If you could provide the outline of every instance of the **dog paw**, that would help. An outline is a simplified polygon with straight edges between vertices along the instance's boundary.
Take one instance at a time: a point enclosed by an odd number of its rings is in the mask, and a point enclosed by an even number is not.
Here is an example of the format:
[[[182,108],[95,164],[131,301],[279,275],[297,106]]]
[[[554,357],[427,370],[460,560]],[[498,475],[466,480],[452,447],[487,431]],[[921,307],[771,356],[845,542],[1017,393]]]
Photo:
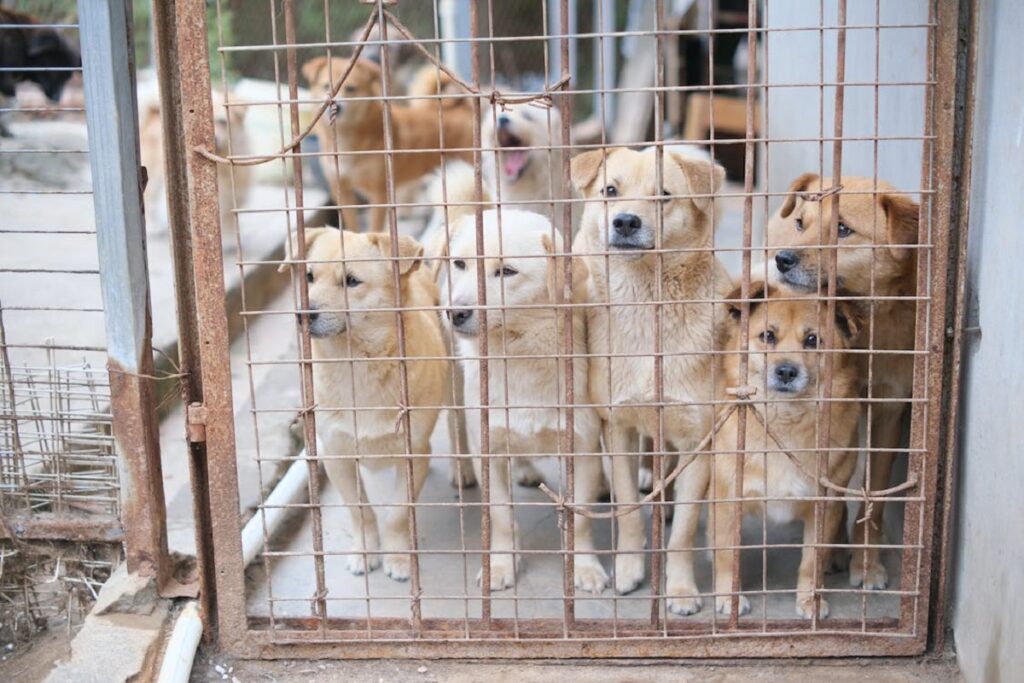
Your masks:
[[[638,474],[638,487],[641,492],[648,493],[653,490],[653,472],[651,468],[643,466],[640,466]]]
[[[411,560],[409,555],[405,554],[389,554],[384,556],[383,563],[385,574],[392,579],[402,582],[407,581],[410,577]]]
[[[882,590],[886,588],[888,584],[888,577],[886,568],[881,563],[877,561],[868,565],[866,573],[862,562],[858,562],[856,557],[851,561],[849,579],[851,587],[857,587],[862,586],[867,590]]]
[[[682,616],[688,616],[698,613],[702,608],[702,601],[697,595],[697,590],[692,587],[673,587],[669,586],[666,593],[670,596],[667,601],[667,608],[671,613]]]
[[[449,482],[452,487],[458,489],[469,489],[477,486],[477,480],[473,469],[468,462],[460,459],[454,459],[450,467],[449,474]]]
[[[730,616],[732,609],[732,596],[720,596],[716,598],[716,609],[722,616]],[[742,595],[738,597],[739,616],[742,616],[749,613],[751,608],[750,603],[747,597]]]
[[[526,460],[520,459],[513,464],[513,472],[516,483],[521,486],[531,488],[538,488],[544,481],[543,476],[532,463]]]
[[[615,575],[614,579],[616,592],[620,594],[627,594],[637,589],[644,580],[645,564],[643,554],[618,554],[615,559]]]
[[[575,587],[586,592],[597,594],[601,593],[608,585],[609,579],[607,574],[597,558],[592,556],[588,557],[582,556],[577,558],[575,568]]]
[[[842,573],[848,565],[849,557],[847,553],[840,549],[833,549],[829,552],[824,564],[824,571],[827,575]]]
[[[361,552],[357,552],[349,555],[346,561],[346,567],[349,572],[357,576],[360,576],[368,573],[380,566],[381,562],[378,556]]]
[[[500,591],[505,590],[511,587],[515,584],[515,563],[512,555],[503,554],[492,556],[490,571],[490,591]],[[483,572],[482,567],[477,576],[477,584],[482,586],[483,582]]]
[[[812,594],[798,593],[796,603],[796,613],[801,617],[807,619],[813,618],[814,610],[814,598]],[[829,614],[830,609],[827,600],[822,597],[819,602],[819,607],[818,614],[819,618],[826,618]]]

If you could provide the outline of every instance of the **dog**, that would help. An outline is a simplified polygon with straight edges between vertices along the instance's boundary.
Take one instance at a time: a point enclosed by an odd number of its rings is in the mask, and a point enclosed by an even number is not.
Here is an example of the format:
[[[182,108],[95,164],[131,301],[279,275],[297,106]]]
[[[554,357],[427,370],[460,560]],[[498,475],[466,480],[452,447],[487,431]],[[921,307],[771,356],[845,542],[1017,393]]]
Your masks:
[[[875,491],[887,488],[894,460],[894,451],[904,444],[902,433],[913,385],[913,364],[905,356],[885,352],[914,350],[915,336],[917,278],[918,204],[883,181],[861,177],[842,177],[841,182],[837,244],[847,248],[837,250],[836,275],[843,288],[859,296],[880,298],[872,303],[869,322],[855,341],[856,349],[872,348],[870,397],[883,400],[869,406],[871,443],[869,488]],[[813,195],[833,186],[833,181],[807,172],[791,183],[786,200],[766,225],[766,242],[775,277],[793,287],[815,290],[826,277],[825,250],[818,245],[828,242],[822,226],[828,226],[837,201],[832,195],[816,202]],[[857,523],[849,576],[851,586],[883,590],[888,584],[888,576],[879,554],[884,505],[874,504],[870,521]],[[862,377],[868,378],[866,354],[860,354],[865,367]],[[866,518],[863,509],[857,520]]]
[[[805,618],[812,618],[817,577],[815,558],[816,531],[814,502],[800,499],[817,495],[818,441],[818,401],[825,387],[820,383],[826,356],[817,349],[824,343],[827,327],[832,327],[833,364],[829,409],[829,452],[820,472],[839,487],[847,486],[857,464],[856,438],[859,417],[860,365],[853,354],[843,353],[865,324],[861,307],[849,300],[836,300],[834,320],[827,319],[827,304],[816,296],[808,296],[755,281],[750,289],[748,373],[746,383],[764,397],[747,409],[759,412],[765,424],[748,413],[746,420],[741,492],[736,491],[737,454],[728,452],[737,443],[739,414],[732,413],[719,429],[711,483],[711,513],[708,531],[714,552],[716,609],[727,616],[731,611],[733,532],[737,504],[728,500],[738,497],[758,499],[742,505],[743,514],[765,515],[774,524],[802,520],[804,545],[798,573],[796,613]],[[741,329],[735,324],[723,363],[726,386],[740,387]],[[832,544],[840,527],[844,502],[839,497],[826,503],[821,542]],[[738,323],[741,313],[739,303],[729,303],[730,317]],[[751,607],[746,596],[739,595],[739,614],[746,614]],[[830,611],[826,599],[820,598],[819,617],[826,617]],[[733,302],[741,297],[740,288],[728,296]]]
[[[386,217],[387,189],[384,118],[384,102],[379,99],[382,95],[381,68],[370,60],[358,59],[327,113],[317,122],[315,129],[326,156],[320,161],[330,184],[331,195],[342,207],[342,221],[346,229],[357,229],[356,191],[375,206],[370,211],[369,227],[373,231],[383,231]],[[396,187],[419,181],[442,163],[443,158],[471,159],[472,133],[472,109],[469,101],[458,97],[425,97],[429,95],[455,91],[458,87],[445,75],[438,79],[435,67],[426,66],[422,76],[416,78],[414,95],[420,96],[408,105],[393,104],[390,108],[392,125],[393,179]],[[351,63],[350,59],[318,57],[304,63],[302,71],[314,94],[329,93]],[[442,144],[444,149],[462,150],[441,154]]]
[[[585,152],[573,158],[570,168],[575,189],[587,200],[573,252],[584,257],[590,272],[589,301],[611,305],[587,307],[591,398],[604,422],[604,445],[612,461],[612,492],[619,505],[635,503],[638,498],[638,437],[655,438],[661,430],[668,445],[677,452],[693,451],[712,427],[717,355],[709,353],[723,346],[726,330],[724,307],[707,303],[723,299],[734,288],[730,276],[711,251],[713,197],[724,179],[724,169],[715,163],[665,150],[659,187],[657,183],[656,151],[617,148]],[[692,614],[700,609],[693,567],[693,540],[709,477],[709,458],[700,454],[675,483],[675,503],[667,566],[668,609],[677,614]],[[614,577],[615,588],[620,594],[634,591],[644,579],[646,534],[641,510],[620,516]],[[649,302],[670,300],[661,306],[663,396],[654,393],[656,309]],[[663,412],[649,405],[663,399]]]
[[[148,179],[144,194],[144,200],[148,217],[158,226],[166,227],[168,223],[161,105],[157,99],[140,104],[140,159],[142,166],[146,168]],[[224,101],[223,95],[215,91],[212,95],[214,106],[214,129],[216,154],[223,155],[243,156],[251,152],[251,142],[245,126],[247,107],[234,105],[226,108],[220,104]],[[218,193],[221,230],[227,232],[232,224],[234,206],[243,207],[248,199],[253,181],[253,166],[218,164]]]
[[[26,14],[7,9],[0,8],[0,24],[16,25],[20,27],[0,31],[0,100],[16,98],[16,87],[19,82],[28,81],[36,83],[51,102],[56,103],[60,101],[65,85],[72,75],[71,69],[82,67],[80,57],[67,41],[53,29],[41,25],[39,20]],[[0,119],[0,137],[11,137],[11,132]]]
[[[491,543],[490,590],[508,589],[516,581],[516,532],[509,479],[513,461],[562,452],[567,421],[564,359],[539,357],[562,347],[567,322],[564,307],[577,302],[586,289],[587,269],[581,258],[559,254],[560,234],[543,215],[510,209],[503,212],[501,233],[495,208],[483,212],[484,233],[483,258],[478,258],[474,217],[465,215],[455,230],[447,251],[451,266],[451,291],[447,317],[460,357],[466,398],[477,396],[481,385],[481,338],[486,337],[490,355],[501,356],[490,360],[488,373],[490,457],[473,459],[477,479],[487,465],[491,484]],[[573,409],[575,499],[582,506],[596,503],[601,485],[600,422],[596,411],[588,406],[585,316],[581,308],[572,311],[573,354],[572,379],[578,402],[585,405]],[[590,518],[575,514],[575,587],[595,594],[606,588],[608,577],[595,554]],[[465,408],[469,447],[480,455],[482,409],[471,404]],[[481,312],[477,284],[481,269],[486,283],[487,315]],[[572,294],[567,298],[563,290],[568,267]],[[482,568],[477,580],[483,582]]]
[[[391,237],[382,233],[362,234],[327,228],[306,228],[306,264],[286,263],[281,268],[301,267],[308,284],[309,309],[300,313],[311,335],[318,439],[328,476],[347,507],[368,503],[372,507],[348,507],[354,549],[347,562],[347,569],[357,576],[373,570],[382,563],[386,575],[401,582],[409,578],[411,541],[405,505],[416,502],[427,475],[430,442],[447,380],[444,344],[437,313],[422,308],[438,306],[436,288],[420,266],[424,249],[414,240],[402,235],[397,245],[400,290],[395,291]],[[409,308],[400,312],[405,339],[404,358],[408,395],[403,397],[398,339],[395,307]],[[407,493],[406,466],[412,462],[411,500]],[[411,451],[406,451],[406,437],[411,444]]]

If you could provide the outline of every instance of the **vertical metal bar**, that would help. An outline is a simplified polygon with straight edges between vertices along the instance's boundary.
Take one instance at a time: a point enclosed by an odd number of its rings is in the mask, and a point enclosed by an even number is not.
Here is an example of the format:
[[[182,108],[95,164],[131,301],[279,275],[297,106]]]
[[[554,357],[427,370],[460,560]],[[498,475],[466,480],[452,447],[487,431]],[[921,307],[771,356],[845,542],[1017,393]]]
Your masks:
[[[127,0],[82,0],[79,12],[86,107],[102,295],[104,307],[114,433],[118,444],[122,514],[129,571],[156,576],[159,585],[168,578],[166,520],[160,454],[152,346],[152,328],[140,170],[131,5]]]
[[[560,37],[549,38],[551,45],[549,52],[550,56],[548,78],[551,83],[566,74],[572,73],[575,81],[575,66],[577,62],[577,40],[574,36],[577,32],[578,13],[576,0],[569,0],[570,7],[563,8],[564,2],[549,2],[547,7],[549,15],[548,20],[548,27],[559,26]],[[563,53],[562,46],[568,42],[568,50]]]
[[[184,237],[192,247],[190,252],[176,253],[175,258],[188,258],[193,280],[193,300],[178,301],[178,306],[195,306],[195,326],[178,332],[198,352],[192,372],[201,374],[201,403],[206,408],[205,482],[193,482],[206,485],[210,517],[209,546],[206,551],[204,572],[212,570],[216,583],[215,614],[209,615],[207,624],[217,629],[220,646],[230,650],[241,642],[247,629],[236,460],[233,406],[216,165],[197,154],[195,149],[215,150],[205,2],[201,0],[176,0],[174,7],[167,7],[167,21],[174,15],[174,49],[179,70],[176,87],[180,87],[181,145],[171,145],[184,150],[188,183],[181,177],[168,177],[168,196],[187,204],[189,231]]]

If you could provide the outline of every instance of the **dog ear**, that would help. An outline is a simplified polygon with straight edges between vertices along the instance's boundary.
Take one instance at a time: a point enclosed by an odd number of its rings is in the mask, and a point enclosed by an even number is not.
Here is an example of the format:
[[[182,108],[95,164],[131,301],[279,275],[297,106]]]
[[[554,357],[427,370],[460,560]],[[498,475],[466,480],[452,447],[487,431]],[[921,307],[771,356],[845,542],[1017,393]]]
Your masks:
[[[548,259],[547,276],[547,287],[550,299],[554,303],[563,303],[564,279],[564,263],[566,258],[570,258],[571,266],[571,281],[572,301],[577,302],[584,292],[589,274],[589,270],[583,258],[567,255],[555,256],[556,252],[551,236],[547,234],[542,234],[541,239],[544,251],[552,256]]]
[[[405,276],[417,270],[421,265],[424,253],[423,247],[417,240],[405,235],[399,235],[398,240],[398,266],[400,275]],[[368,233],[367,237],[371,243],[377,246],[382,255],[388,257],[392,257],[392,244],[390,235],[385,233]]]
[[[298,250],[298,232],[291,233],[287,253],[284,260],[279,265],[278,272],[283,272],[290,269],[297,258]],[[305,253],[308,255],[311,246],[317,238],[329,231],[334,231],[334,228],[322,227],[316,228],[305,228],[304,232],[305,240]]]
[[[602,148],[582,153],[571,159],[571,177],[574,187],[580,192],[585,194],[587,190],[595,181],[606,159],[614,150],[607,150]]]
[[[847,299],[835,301],[835,322],[837,328],[847,340],[855,338],[864,328],[867,321],[864,308],[859,302]],[[840,289],[837,296],[843,297],[852,296],[850,292]]]
[[[749,299],[751,300],[749,305],[751,314],[760,302],[759,300],[767,299],[774,292],[774,288],[770,287],[765,281],[758,280],[750,283]],[[735,288],[726,298],[726,303],[729,314],[734,320],[739,321],[742,309],[742,285]]]
[[[815,182],[820,180],[820,175],[808,172],[801,175],[795,180],[791,184],[787,191],[787,196],[783,205],[780,211],[780,216],[785,219],[792,214],[797,202],[799,193],[804,192]]]
[[[309,85],[315,85],[318,78],[322,70],[326,67],[329,59],[325,56],[320,56],[311,59],[304,63],[301,68],[301,72]]]
[[[667,152],[666,156],[672,159],[682,171],[694,195],[691,200],[699,211],[707,213],[710,209],[714,200],[713,196],[721,186],[726,172],[722,166],[714,162],[701,159],[690,158],[673,152]]]
[[[55,32],[51,30],[37,30],[29,43],[26,51],[26,55],[31,58],[35,58],[54,50],[59,50],[64,47],[63,42],[59,35]]]
[[[900,245],[909,245],[918,243],[919,213],[919,205],[904,195],[896,194],[886,194],[879,197],[879,202],[886,215],[887,225],[887,234],[890,251],[894,257],[899,260],[906,259],[912,250]]]

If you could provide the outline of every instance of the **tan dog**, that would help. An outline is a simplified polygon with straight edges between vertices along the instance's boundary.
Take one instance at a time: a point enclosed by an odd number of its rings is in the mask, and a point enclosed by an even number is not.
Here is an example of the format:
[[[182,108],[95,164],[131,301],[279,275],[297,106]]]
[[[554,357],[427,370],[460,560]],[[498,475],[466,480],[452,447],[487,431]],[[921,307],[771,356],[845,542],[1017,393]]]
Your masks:
[[[317,122],[316,129],[325,156],[320,161],[330,184],[332,196],[340,205],[350,207],[348,211],[342,210],[342,219],[346,229],[357,229],[356,191],[376,206],[370,210],[370,230],[384,230],[386,213],[387,189],[384,119],[384,102],[378,98],[382,95],[381,71],[379,65],[361,58],[352,70],[335,100],[332,112],[327,113]],[[442,132],[444,149],[454,148],[469,149],[472,144],[472,110],[468,100],[454,97],[417,99],[409,105],[392,104],[391,108],[392,134],[392,149],[400,150],[393,155],[392,171],[395,187],[417,182],[442,163]],[[348,67],[349,59],[318,57],[305,63],[301,69],[315,96],[329,93]],[[452,91],[454,86],[446,76],[439,81],[433,67],[424,67],[423,76],[416,77],[416,95]],[[444,155],[450,158],[471,158],[471,152],[463,151]],[[356,154],[352,152],[382,152]],[[443,119],[442,129],[439,112]]]
[[[167,213],[163,137],[161,118],[161,107],[159,101],[152,101],[140,107],[140,162],[147,170],[148,179],[144,194],[147,217],[161,227],[166,228],[168,219]],[[223,94],[214,91],[212,96],[214,105],[214,128],[216,154],[223,155],[242,156],[250,153],[251,147],[245,125],[246,107],[233,105],[225,111]],[[227,164],[218,164],[218,191],[221,229],[229,234],[234,225],[233,210],[236,205],[241,208],[245,205],[252,185],[253,168],[249,166],[231,166]]]
[[[767,400],[766,406],[757,402],[749,409],[759,411],[772,435],[768,437],[760,420],[747,414],[741,497],[759,499],[743,505],[743,513],[767,517],[774,524],[802,520],[804,545],[798,574],[796,612],[805,619],[813,617],[816,582],[815,545],[817,541],[814,501],[786,499],[815,497],[818,462],[822,463],[822,473],[832,482],[845,488],[857,463],[856,438],[860,407],[856,401],[860,385],[859,365],[852,354],[834,353],[829,410],[829,452],[826,460],[818,453],[819,399],[823,394],[822,374],[826,355],[818,351],[830,326],[834,328],[831,349],[846,349],[865,323],[859,306],[849,301],[836,301],[834,320],[827,320],[827,304],[816,296],[792,300],[796,293],[752,282],[751,291],[747,385],[757,388],[757,401]],[[731,613],[733,525],[737,507],[734,502],[714,502],[709,533],[714,550],[716,608],[723,614]],[[738,414],[733,413],[718,432],[711,487],[713,501],[727,501],[736,497],[737,454],[727,452],[737,444]],[[844,503],[837,498],[826,503],[821,543],[833,543],[840,525]],[[724,373],[727,387],[743,385],[739,370],[740,353],[725,356]],[[737,323],[731,335],[730,350],[740,352],[740,328]],[[740,615],[749,611],[751,605],[743,594],[739,598]],[[730,315],[739,323],[739,304],[730,304]],[[828,602],[821,598],[819,617],[829,614]],[[739,288],[729,298],[740,299]],[[777,451],[791,448],[790,455]]]
[[[661,186],[656,185],[655,149],[639,152],[621,148],[583,153],[572,160],[572,178],[577,190],[589,199],[605,199],[587,203],[573,252],[586,255],[592,282],[590,301],[612,305],[588,309],[588,341],[591,395],[600,412],[605,422],[605,447],[612,459],[612,489],[617,503],[628,504],[638,500],[638,436],[655,438],[662,427],[667,447],[680,452],[693,451],[712,427],[714,390],[713,373],[718,357],[710,353],[724,342],[724,309],[719,316],[708,301],[722,299],[733,289],[730,277],[711,251],[713,197],[724,177],[724,169],[714,163],[665,152]],[[708,457],[700,457],[676,480],[674,520],[668,545],[667,588],[669,610],[679,614],[692,614],[700,609],[693,569],[693,540],[709,477]],[[626,593],[638,588],[644,577],[645,528],[641,510],[620,517],[614,580],[617,592]],[[667,403],[660,421],[654,392],[656,308],[646,302],[672,301],[661,306],[663,399]],[[657,249],[672,250],[661,254],[660,282]]]
[[[580,258],[556,256],[561,236],[544,216],[512,209],[503,212],[500,236],[496,209],[484,211],[484,259],[478,259],[474,216],[463,217],[450,243],[451,293],[448,316],[463,368],[466,421],[470,450],[481,453],[481,412],[478,399],[481,384],[480,339],[486,334],[489,355],[499,356],[488,363],[489,425],[489,469],[491,499],[491,548],[490,589],[501,590],[514,585],[516,576],[514,550],[517,546],[510,485],[511,462],[505,454],[519,455],[512,460],[527,460],[530,456],[563,453],[567,411],[559,406],[565,405],[565,361],[556,357],[538,358],[563,348],[566,322],[564,304],[574,303],[563,298],[566,259],[570,259],[573,298],[584,294],[588,270]],[[583,406],[573,409],[575,501],[584,505],[596,502],[603,477],[599,451],[600,421],[587,396],[588,371],[584,312],[578,308],[572,313],[573,353],[579,355],[572,364],[574,395]],[[598,594],[606,587],[608,578],[595,553],[590,519],[575,515],[575,587]],[[486,281],[486,326],[482,323],[477,284],[481,268]],[[478,480],[483,466],[480,458],[473,458]]]
[[[416,501],[427,474],[430,439],[444,395],[446,376],[445,349],[437,315],[432,311],[408,310],[401,313],[404,330],[408,398],[402,396],[396,315],[391,309],[397,306],[413,308],[437,305],[436,288],[419,266],[423,248],[412,238],[399,237],[400,297],[394,288],[391,237],[381,234],[359,234],[327,228],[305,229],[310,312],[306,313],[312,342],[317,429],[326,471],[347,507],[369,502],[373,507],[348,507],[354,550],[346,565],[357,576],[380,565],[378,554],[382,550],[385,573],[400,582],[409,578],[411,544],[406,505]],[[408,500],[406,482],[407,448],[400,408],[408,405],[412,462],[412,500]],[[362,358],[360,362],[343,362],[350,358]]]
[[[915,341],[915,301],[885,299],[916,296],[917,268],[916,249],[910,248],[918,242],[918,204],[896,191],[885,181],[877,181],[877,195],[871,178],[843,177],[837,243],[845,247],[837,252],[837,276],[842,287],[859,296],[884,298],[871,304],[870,322],[855,341],[856,348],[876,350],[871,359],[871,398],[887,400],[872,404],[865,413],[870,415],[871,448],[869,488],[876,491],[887,488],[894,459],[893,451],[901,447],[903,422],[912,392],[914,363],[905,356],[883,352],[913,350]],[[767,225],[766,240],[780,280],[803,289],[815,288],[826,276],[825,252],[817,246],[828,241],[821,225],[829,226],[836,200],[829,196],[821,202],[808,201],[807,195],[832,186],[832,181],[809,173],[801,176],[791,185],[788,199]],[[875,504],[868,524],[867,549],[856,549],[850,564],[850,584],[871,589],[884,589],[888,583],[887,571],[879,559],[883,505]],[[863,524],[858,527],[853,544],[865,543]],[[862,377],[868,378],[866,362]]]

